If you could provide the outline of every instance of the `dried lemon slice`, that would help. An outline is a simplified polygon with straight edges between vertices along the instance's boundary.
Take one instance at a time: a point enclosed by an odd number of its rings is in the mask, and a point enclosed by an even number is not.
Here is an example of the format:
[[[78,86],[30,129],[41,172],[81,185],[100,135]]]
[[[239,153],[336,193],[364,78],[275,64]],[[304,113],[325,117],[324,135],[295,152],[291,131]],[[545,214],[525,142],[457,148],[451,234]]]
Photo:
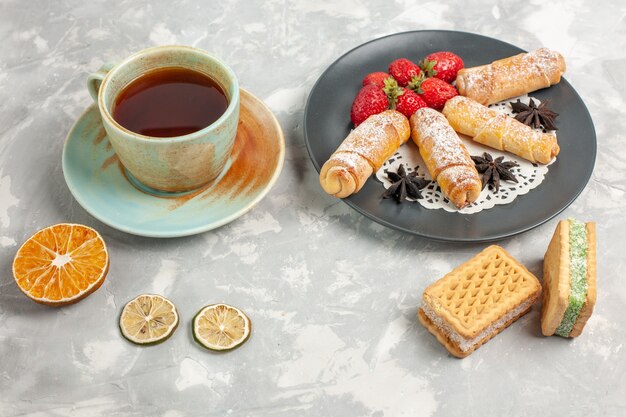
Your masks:
[[[149,294],[141,294],[126,304],[122,312],[120,319],[120,327],[122,335],[128,340],[136,344],[153,344],[161,342],[170,337],[178,325],[179,319],[177,311],[173,303],[162,296]]]
[[[194,339],[203,346],[211,350],[221,351],[232,349],[244,343],[250,335],[251,331],[251,323],[249,318],[239,309],[225,304],[214,304],[202,308],[195,316],[192,323]]]

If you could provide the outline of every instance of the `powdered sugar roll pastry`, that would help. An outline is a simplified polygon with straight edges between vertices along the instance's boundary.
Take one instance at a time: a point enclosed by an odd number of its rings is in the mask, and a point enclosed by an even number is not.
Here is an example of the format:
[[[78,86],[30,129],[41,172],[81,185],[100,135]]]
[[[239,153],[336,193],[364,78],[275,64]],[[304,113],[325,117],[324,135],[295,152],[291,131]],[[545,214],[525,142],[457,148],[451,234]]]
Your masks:
[[[535,51],[524,53],[495,61],[490,64],[460,70],[456,78],[456,87],[461,95],[475,100],[481,104],[491,104],[537,90],[548,87],[561,81],[561,77],[565,71],[565,60],[561,54],[546,48],[540,48]]]
[[[510,57],[498,60],[486,65],[462,69],[457,73],[456,86],[460,94],[473,99],[482,104],[487,105],[548,87],[559,82],[566,69],[565,60],[561,54],[546,48],[542,48],[528,53],[523,53]]]
[[[339,198],[345,198],[359,191],[370,176],[380,168],[386,160],[390,158],[402,144],[408,140],[410,133],[409,122],[403,114],[394,110],[388,110],[371,116],[352,131],[344,140],[339,147],[324,164],[320,172],[320,183],[325,192]]]
[[[421,108],[410,119],[412,140],[417,144],[421,155],[432,178],[436,180],[445,195],[459,208],[469,205],[478,198],[482,189],[482,184],[474,164],[467,150],[456,133],[442,114],[430,108]]]
[[[459,133],[469,136],[475,141],[496,149],[510,152],[532,162],[547,164],[558,154],[560,149],[558,145],[556,135],[548,134],[535,130],[511,117],[482,105],[474,100],[461,96],[457,96],[447,101],[443,113],[452,127]]]

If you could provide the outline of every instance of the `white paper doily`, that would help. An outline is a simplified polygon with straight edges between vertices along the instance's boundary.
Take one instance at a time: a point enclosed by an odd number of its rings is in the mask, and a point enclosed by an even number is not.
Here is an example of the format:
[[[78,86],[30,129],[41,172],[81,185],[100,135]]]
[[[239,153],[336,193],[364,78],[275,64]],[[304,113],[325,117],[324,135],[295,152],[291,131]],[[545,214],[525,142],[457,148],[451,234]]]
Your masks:
[[[490,185],[484,188],[476,202],[459,210],[445,197],[437,183],[433,181],[421,191],[423,198],[416,201],[427,209],[443,209],[449,212],[457,212],[467,214],[476,213],[499,205],[511,203],[517,196],[525,194],[540,185],[548,171],[548,167],[554,160],[547,165],[535,164],[513,154],[496,150],[482,145],[463,135],[459,135],[471,155],[476,156],[487,152],[495,158],[503,155],[505,161],[511,160],[517,162],[518,166],[510,170],[516,177],[519,183],[501,181],[498,193]],[[430,176],[416,146],[410,138],[376,173],[376,178],[383,183],[386,190],[391,184],[386,174],[387,171],[397,172],[399,165],[403,164],[408,173],[413,172],[417,166],[418,176],[431,180]],[[529,96],[525,95],[490,105],[489,107],[506,114],[513,115],[512,109],[509,103],[519,99],[524,103],[529,104]],[[541,102],[537,99],[532,97],[536,104]]]

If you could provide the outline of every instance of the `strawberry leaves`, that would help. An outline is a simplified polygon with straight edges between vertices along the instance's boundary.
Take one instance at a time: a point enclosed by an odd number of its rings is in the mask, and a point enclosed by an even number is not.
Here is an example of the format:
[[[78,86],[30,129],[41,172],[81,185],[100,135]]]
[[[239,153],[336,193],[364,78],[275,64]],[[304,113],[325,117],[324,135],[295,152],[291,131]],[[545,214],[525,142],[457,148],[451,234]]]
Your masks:
[[[399,96],[404,95],[404,89],[400,88],[397,82],[393,77],[390,77],[384,80],[385,87],[383,89],[383,90],[387,96],[389,103],[389,108],[395,111]]]
[[[414,91],[418,94],[423,94],[424,92],[421,87],[421,85],[426,78],[425,78],[423,74],[418,75],[420,76],[414,76],[407,86],[407,88],[408,88]]]
[[[426,77],[435,77],[438,72],[434,67],[436,66],[437,62],[436,60],[423,59],[423,60],[419,62],[419,66],[426,75]]]

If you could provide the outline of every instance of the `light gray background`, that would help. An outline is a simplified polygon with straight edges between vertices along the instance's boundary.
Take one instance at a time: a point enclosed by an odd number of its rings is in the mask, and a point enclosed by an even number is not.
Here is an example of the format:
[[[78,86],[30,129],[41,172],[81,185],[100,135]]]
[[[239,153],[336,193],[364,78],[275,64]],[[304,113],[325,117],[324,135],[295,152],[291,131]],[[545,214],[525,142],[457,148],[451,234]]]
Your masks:
[[[623,2],[570,1],[492,2],[331,1],[79,1],[0,1],[0,415],[147,416],[419,416],[626,415],[625,283],[623,278],[626,225],[626,109],[626,7]],[[599,150],[595,172],[585,191],[559,219],[571,216],[598,221],[598,303],[583,335],[575,341],[540,337],[538,307],[468,358],[455,360],[418,324],[414,313],[423,288],[486,246],[435,243],[378,226],[322,192],[302,140],[302,119],[306,96],[320,73],[342,53],[368,40],[398,31],[435,28],[471,31],[507,41],[529,50],[544,45],[561,51],[568,61],[567,77],[586,102],[596,125]],[[84,78],[106,61],[115,61],[147,46],[173,43],[193,45],[222,56],[240,76],[241,85],[265,100],[281,121],[287,141],[286,164],[277,185],[254,210],[226,227],[194,237],[164,240],[135,237],[111,229],[92,218],[74,201],[63,180],[60,162],[63,140],[73,122],[90,102]],[[36,305],[21,295],[12,278],[11,263],[18,246],[37,229],[66,220],[90,225],[101,231],[110,249],[111,267],[107,280],[97,292],[74,306],[58,309]],[[123,304],[143,291],[161,293],[177,303],[183,322],[171,340],[157,347],[138,348],[121,339],[116,323]],[[253,337],[241,348],[228,354],[213,354],[195,346],[187,323],[203,304],[222,301],[242,307],[254,321]],[[501,244],[539,276],[542,258],[557,220]]]

